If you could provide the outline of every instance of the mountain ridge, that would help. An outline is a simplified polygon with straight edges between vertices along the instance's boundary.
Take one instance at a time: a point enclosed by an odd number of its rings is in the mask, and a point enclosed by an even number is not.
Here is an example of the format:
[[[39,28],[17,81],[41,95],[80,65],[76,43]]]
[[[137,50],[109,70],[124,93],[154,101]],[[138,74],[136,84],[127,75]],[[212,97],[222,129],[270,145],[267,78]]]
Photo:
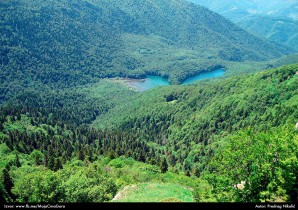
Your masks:
[[[293,48],[297,51],[298,47],[296,43],[298,31],[297,27],[298,15],[298,2],[294,0],[282,1],[275,0],[271,1],[267,0],[248,1],[250,0],[237,1],[233,0],[229,1],[225,0],[220,1],[216,0],[203,0],[189,0],[192,2],[210,9],[215,12],[217,12],[238,25],[239,26],[253,34],[259,37],[263,37],[269,40],[286,45]]]

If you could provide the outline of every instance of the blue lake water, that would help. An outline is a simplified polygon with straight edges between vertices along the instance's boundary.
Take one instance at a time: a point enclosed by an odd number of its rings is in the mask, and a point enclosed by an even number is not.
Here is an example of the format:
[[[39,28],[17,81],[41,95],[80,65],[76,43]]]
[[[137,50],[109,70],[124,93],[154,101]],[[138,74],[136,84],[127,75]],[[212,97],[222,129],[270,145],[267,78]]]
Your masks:
[[[224,76],[225,72],[226,71],[222,69],[218,69],[210,72],[204,72],[189,78],[182,82],[182,84],[191,84],[197,81],[205,79],[215,78],[219,77]]]
[[[170,85],[167,79],[163,78],[159,76],[147,76],[147,78],[141,81],[142,80],[139,80],[131,81],[129,85],[140,91],[144,91],[158,86],[163,86]],[[226,71],[222,69],[218,69],[210,72],[204,72],[189,78],[182,82],[183,85],[191,84],[197,81],[205,79],[215,78],[219,77],[224,76],[225,72]]]
[[[165,86],[170,84],[167,79],[163,78],[159,76],[147,76],[147,78],[145,80],[141,81],[140,80],[138,81],[131,82],[130,85],[140,91],[144,91],[158,86]]]

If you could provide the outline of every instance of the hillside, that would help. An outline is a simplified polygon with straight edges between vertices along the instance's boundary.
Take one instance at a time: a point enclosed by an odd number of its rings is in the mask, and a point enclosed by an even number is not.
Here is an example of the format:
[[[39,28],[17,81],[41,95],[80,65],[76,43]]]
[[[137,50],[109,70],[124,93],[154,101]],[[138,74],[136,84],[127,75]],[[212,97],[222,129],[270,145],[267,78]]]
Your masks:
[[[59,94],[55,91],[37,97],[38,90],[33,90],[22,97],[12,98],[11,103],[0,107],[0,151],[1,155],[0,162],[2,181],[0,185],[1,197],[7,201],[34,202],[96,202],[111,201],[118,191],[126,186],[139,185],[145,199],[151,195],[146,192],[145,183],[168,183],[164,189],[165,199],[175,198],[181,200],[180,196],[187,195],[187,201],[192,197],[197,201],[238,202],[295,201],[297,194],[296,181],[297,177],[298,135],[294,127],[297,122],[298,68],[297,64],[255,74],[202,82],[196,85],[172,86],[157,88],[141,93],[134,92],[108,80],[90,86],[65,90]],[[95,119],[97,111],[101,113],[92,127],[85,125]],[[118,95],[114,100],[109,99],[113,92]],[[176,194],[167,194],[174,188],[178,190]],[[128,199],[136,199],[133,191]],[[194,191],[183,190],[188,188]]]
[[[190,1],[206,7],[221,14],[229,19],[233,21],[241,21],[246,18],[252,15],[267,15],[271,17],[279,17],[290,18],[294,20],[298,20],[298,7],[297,9],[298,3],[296,0],[282,0],[284,1],[276,0],[253,0],[255,1],[247,0],[243,0],[239,1],[235,0],[188,0]]]
[[[120,76],[143,77],[147,74],[159,74],[170,78],[171,83],[178,83],[189,75],[193,75],[199,71],[215,68],[227,61],[260,61],[278,57],[293,52],[288,48],[267,42],[251,35],[220,16],[202,7],[196,6],[181,0],[162,1],[158,0],[149,1],[145,0],[138,1],[130,0],[97,1],[93,0],[73,1],[64,0],[57,2],[53,2],[37,0],[9,0],[0,2],[1,19],[0,23],[1,35],[1,74],[0,81],[2,85],[1,90],[1,96],[12,89],[10,84],[14,84],[15,92],[38,83],[45,84],[51,87],[68,87],[95,81],[99,78]]]
[[[238,25],[239,26],[253,34],[259,37],[263,37],[269,40],[279,43],[284,44],[297,50],[298,50],[297,41],[298,30],[297,26],[298,16],[298,2],[294,0],[281,1],[277,0],[259,0],[255,1],[245,0],[241,1],[229,0],[220,1],[214,0],[210,1],[202,0],[190,0],[195,3],[206,7],[213,11],[218,13],[222,15]]]
[[[131,96],[132,98],[126,103],[118,105],[104,115],[99,116],[95,124],[101,128],[132,128],[140,126],[145,129],[146,122],[151,124],[153,123],[155,127],[171,133],[169,130],[168,124],[171,128],[172,122],[176,128],[178,120],[182,127],[184,119],[187,123],[191,117],[190,126],[197,126],[195,122],[202,124],[206,123],[210,124],[213,118],[220,119],[223,117],[220,109],[225,113],[240,103],[244,105],[234,112],[243,120],[247,117],[246,114],[250,114],[253,118],[257,113],[262,114],[270,115],[268,108],[263,107],[263,105],[270,105],[274,106],[279,104],[277,101],[281,102],[295,96],[297,89],[296,81],[297,77],[296,73],[298,64],[287,67],[283,67],[279,69],[267,71],[260,73],[234,77],[226,79],[214,79],[210,81],[203,81],[195,85],[176,85],[157,88],[150,90],[143,94],[139,93]],[[230,117],[233,122],[243,126],[239,121],[231,118],[235,115],[224,115]],[[223,126],[232,130],[233,123]],[[156,121],[157,119],[170,121],[167,123]],[[164,133],[160,130],[156,133]],[[246,121],[247,127],[250,123]],[[153,133],[148,136],[155,136]],[[217,109],[216,113],[212,112]],[[284,79],[289,77],[289,80]],[[175,117],[176,113],[179,116]],[[181,129],[186,131],[188,129]],[[281,118],[275,119],[280,120]]]
[[[254,16],[252,17],[237,23],[237,25],[238,25],[259,37],[265,37],[269,40],[270,40],[290,46],[295,49],[297,50],[298,48],[298,22],[297,20],[293,20],[289,18],[280,18],[265,16]]]
[[[281,130],[276,127],[287,125],[294,130],[297,118],[297,92],[298,88],[297,65],[291,66],[256,74],[222,80],[216,80],[186,87],[182,86],[176,86],[157,88],[140,95],[136,95],[127,103],[116,107],[106,114],[98,117],[94,123],[94,127],[136,133],[138,139],[145,141],[154,148],[162,148],[168,159],[169,164],[178,171],[183,170],[195,174],[197,171],[204,174],[209,170],[214,170],[209,166],[210,156],[217,152],[221,144],[225,145],[225,139],[231,139],[236,134],[235,141],[241,142],[238,132],[244,132],[245,138],[253,139],[252,134],[264,133],[259,138],[263,135],[280,135]]]
[[[205,8],[183,0],[66,0],[52,1],[30,0],[5,0],[0,2],[0,203],[10,204],[19,203],[90,203],[94,205],[104,202],[225,202],[258,203],[279,202],[296,203],[298,188],[298,54],[294,54],[293,50],[283,45],[267,41],[247,32],[225,18]],[[137,82],[144,84],[151,78],[159,84],[167,84],[141,92],[134,90],[130,85]],[[192,76],[207,78],[213,78],[182,85],[183,80]],[[277,8],[280,4],[274,0],[272,4]],[[215,73],[215,69],[221,72],[221,77]],[[288,21],[290,17],[278,20]],[[271,24],[270,20],[264,19],[266,23]]]

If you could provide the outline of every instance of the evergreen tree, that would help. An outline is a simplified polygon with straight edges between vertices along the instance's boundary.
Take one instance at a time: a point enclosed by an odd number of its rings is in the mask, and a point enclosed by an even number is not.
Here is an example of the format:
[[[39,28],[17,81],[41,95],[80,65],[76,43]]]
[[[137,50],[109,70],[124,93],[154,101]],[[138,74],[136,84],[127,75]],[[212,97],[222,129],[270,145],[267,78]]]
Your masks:
[[[49,156],[48,163],[48,168],[52,170],[54,170],[55,166],[55,162],[54,164],[55,161],[53,156]]]
[[[108,156],[110,159],[114,159],[115,157],[115,156],[113,151],[109,151]]]
[[[54,163],[53,170],[56,171],[57,171],[62,168],[62,164],[60,158],[55,158]]]
[[[14,196],[11,191],[11,190],[13,187],[13,183],[9,173],[10,171],[10,165],[9,167],[8,163],[3,171],[3,180],[4,188],[9,195],[13,200]]]
[[[196,167],[194,171],[194,175],[198,177],[200,176],[200,170]]]
[[[18,154],[16,154],[15,165],[17,167],[21,167],[21,165]]]
[[[164,157],[161,162],[160,167],[162,173],[166,173],[168,169],[168,165],[166,160]]]
[[[8,202],[8,200],[7,200],[9,196],[7,194],[6,190],[5,190],[2,182],[0,182],[0,203]]]
[[[80,149],[77,153],[77,158],[80,160],[84,160],[85,158],[83,153]]]
[[[45,154],[43,158],[43,163],[47,168],[49,164],[49,157],[47,152],[45,152]]]

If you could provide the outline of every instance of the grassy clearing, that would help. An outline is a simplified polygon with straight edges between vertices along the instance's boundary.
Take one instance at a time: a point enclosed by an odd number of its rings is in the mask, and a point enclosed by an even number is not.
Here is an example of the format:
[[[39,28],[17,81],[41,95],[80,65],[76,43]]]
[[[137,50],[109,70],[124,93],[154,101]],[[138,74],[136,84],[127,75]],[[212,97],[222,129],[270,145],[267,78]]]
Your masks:
[[[112,202],[194,202],[192,194],[192,190],[176,184],[168,183],[142,183],[142,184],[126,186],[122,190],[117,193]]]

